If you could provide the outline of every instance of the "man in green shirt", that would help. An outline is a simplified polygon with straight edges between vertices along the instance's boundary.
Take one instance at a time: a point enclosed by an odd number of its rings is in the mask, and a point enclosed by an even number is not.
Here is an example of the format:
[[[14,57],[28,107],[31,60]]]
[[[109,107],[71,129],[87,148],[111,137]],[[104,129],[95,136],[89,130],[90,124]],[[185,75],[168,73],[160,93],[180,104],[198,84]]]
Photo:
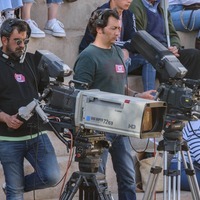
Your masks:
[[[95,38],[94,42],[81,52],[76,61],[74,69],[74,80],[85,82],[89,84],[89,89],[99,89],[102,91],[125,95],[127,83],[127,74],[124,62],[124,57],[121,48],[114,45],[115,42],[120,33],[120,22],[118,14],[116,11],[109,9],[99,10],[94,12],[89,21],[88,27]],[[106,139],[112,143],[111,148],[105,150],[102,156],[102,162],[99,169],[100,173],[105,173],[106,163],[109,150],[111,155],[114,169],[117,177],[119,200],[136,200],[136,193],[135,174],[130,145],[129,138],[125,136],[117,135],[110,133],[106,133]],[[156,91],[155,90],[151,90],[143,93],[137,93],[136,96],[150,99],[154,99],[151,93]],[[129,94],[133,95],[133,91],[129,90]]]

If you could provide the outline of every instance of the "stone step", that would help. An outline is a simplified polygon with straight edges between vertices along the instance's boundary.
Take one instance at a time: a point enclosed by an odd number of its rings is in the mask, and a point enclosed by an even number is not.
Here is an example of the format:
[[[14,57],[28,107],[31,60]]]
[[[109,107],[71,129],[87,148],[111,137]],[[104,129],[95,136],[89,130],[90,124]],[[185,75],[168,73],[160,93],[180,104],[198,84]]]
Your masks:
[[[194,48],[195,46],[195,39],[197,35],[198,31],[184,32],[182,32],[178,31],[178,35],[179,35],[181,41],[181,45],[185,48]]]
[[[85,28],[88,22],[91,12],[95,9],[100,5],[106,1],[104,0],[100,0],[96,1],[90,0],[84,0],[84,3],[80,3],[80,0],[75,1],[77,2],[69,3],[65,2],[60,6],[58,14],[58,19],[64,24],[66,33],[66,38],[57,38],[46,34],[46,38],[39,39],[31,38],[30,45],[29,43],[28,49],[30,52],[34,52],[38,49],[42,49],[47,50],[55,54],[63,60],[68,65],[73,68],[74,63],[78,54],[78,47],[85,30]],[[45,24],[47,20],[47,6],[44,0],[37,0],[33,5],[31,15],[33,20],[38,24],[39,28],[44,29]]]
[[[35,53],[36,50],[47,50],[51,52],[57,56],[64,61],[64,63],[68,65],[71,68],[73,68],[75,60],[76,60],[78,53],[78,46],[81,40],[82,36],[82,32],[81,31],[77,31],[71,30],[73,31],[68,31],[67,34],[66,38],[58,38],[48,35],[44,38],[39,39],[31,38],[27,50],[30,52]]]
[[[64,2],[60,7],[58,11],[58,20],[59,20],[64,24],[66,32],[69,30],[85,30],[85,28],[88,22],[88,20],[93,10],[94,10],[99,6],[108,1],[104,0],[100,0],[96,1],[90,0],[84,0],[84,2],[80,1],[82,0],[77,0],[76,2],[70,3],[64,1]],[[32,17],[31,17],[38,25],[41,29],[43,29],[47,20],[47,7],[46,0],[37,0],[35,4],[33,4],[31,13]]]

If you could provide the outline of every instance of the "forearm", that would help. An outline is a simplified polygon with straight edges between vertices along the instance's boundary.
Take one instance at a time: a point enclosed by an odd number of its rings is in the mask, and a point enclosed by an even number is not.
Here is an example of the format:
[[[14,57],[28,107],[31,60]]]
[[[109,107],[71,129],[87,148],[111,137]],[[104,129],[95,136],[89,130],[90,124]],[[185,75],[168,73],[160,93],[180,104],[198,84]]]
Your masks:
[[[6,123],[7,121],[10,116],[11,115],[9,115],[6,113],[2,111],[0,113],[0,122],[2,122]]]
[[[128,91],[128,95],[131,96],[141,98],[153,100],[154,98],[153,94],[157,93],[156,92],[156,90],[149,90],[144,92],[140,92],[134,91],[129,88],[125,89]]]

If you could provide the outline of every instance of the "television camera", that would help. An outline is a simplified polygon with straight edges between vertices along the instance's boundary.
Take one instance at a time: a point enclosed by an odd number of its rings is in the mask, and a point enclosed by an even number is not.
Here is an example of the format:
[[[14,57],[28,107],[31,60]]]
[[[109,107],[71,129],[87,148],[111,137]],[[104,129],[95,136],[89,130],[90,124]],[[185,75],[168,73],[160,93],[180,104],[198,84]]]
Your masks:
[[[51,81],[49,85],[44,91],[39,100],[34,100],[28,105],[19,109],[19,116],[27,121],[30,118],[34,111],[39,114],[45,124],[50,124],[50,129],[53,129],[57,136],[66,144],[68,143],[68,139],[67,134],[63,134],[64,132],[69,131],[73,134],[73,145],[76,146],[76,152],[75,161],[79,161],[79,167],[81,171],[97,171],[103,149],[109,147],[109,143],[106,141],[104,133],[109,132],[116,134],[130,136],[140,138],[155,137],[159,137],[163,128],[163,123],[166,110],[166,103],[161,101],[146,100],[133,97],[105,92],[96,89],[94,90],[79,90],[74,87],[74,84],[80,84],[87,89],[88,85],[84,83],[73,80],[66,85],[64,83],[64,77],[71,75],[71,70],[55,55],[45,50],[38,50],[35,54],[35,59],[38,66],[39,70],[47,72],[51,78],[56,80]],[[45,99],[45,104],[40,107],[40,101]]]
[[[159,71],[169,75],[169,82],[160,85],[155,101],[142,99],[123,95],[113,94],[96,90],[88,90],[88,84],[72,80],[67,86],[63,82],[64,70],[63,63],[55,56],[49,56],[49,52],[42,50],[36,51],[35,55],[38,62],[38,66],[40,70],[47,71],[51,78],[55,78],[44,91],[39,101],[35,100],[25,107],[18,114],[25,119],[27,115],[27,109],[31,114],[34,111],[39,114],[44,123],[49,124],[51,128],[62,141],[68,145],[68,132],[72,132],[73,138],[73,144],[76,148],[75,159],[79,164],[79,168],[81,172],[97,172],[100,161],[100,157],[104,148],[108,148],[109,144],[105,137],[104,132],[111,132],[116,134],[140,138],[159,137],[167,120],[173,110],[173,120],[176,113],[174,111],[176,110],[185,116],[192,116],[191,108],[197,105],[195,89],[186,87],[185,84],[189,80],[182,80],[187,71],[170,53],[165,48],[165,54],[158,54],[158,51],[154,51],[152,61],[157,63],[153,66],[159,67]],[[79,90],[74,87],[74,84],[80,84],[87,90]],[[42,98],[46,101],[44,106],[39,106]],[[68,67],[69,75],[71,72]],[[198,85],[199,82],[194,83]],[[163,65],[160,67],[160,63]],[[160,62],[159,59],[163,60]]]
[[[182,65],[175,55],[169,51],[166,47],[159,42],[148,33],[143,30],[136,32],[131,42],[133,48],[137,50],[141,54],[152,64],[161,77],[162,81],[163,81],[158,88],[155,98],[159,100],[167,102],[167,112],[166,119],[172,118],[178,120],[178,119],[183,120],[191,120],[199,118],[199,112],[198,108],[200,95],[199,94],[200,79],[196,80],[188,79],[184,78],[187,73],[187,69]]]
[[[199,105],[200,107],[199,96],[200,80],[193,80],[184,78],[187,72],[186,68],[178,60],[169,50],[149,34],[145,31],[137,31],[131,41],[132,47],[145,57],[160,74],[162,81],[163,81],[158,88],[155,99],[165,101],[167,105],[167,111],[163,131],[163,140],[159,141],[157,148],[158,151],[163,151],[163,155],[158,152],[156,153],[154,162],[151,168],[147,186],[142,200],[148,200],[153,199],[153,195],[155,190],[159,174],[163,170],[163,199],[180,199],[180,190],[181,180],[180,176],[181,172],[181,161],[183,162],[193,199],[199,199],[200,197],[199,188],[194,168],[189,149],[186,142],[182,140],[182,130],[185,125],[185,121],[198,120],[200,115]],[[177,170],[170,170],[170,164],[171,158],[176,154],[177,156]],[[156,164],[159,156],[163,157],[163,163],[157,166]],[[185,155],[187,153],[187,163]],[[168,158],[168,152],[170,155]],[[182,152],[185,151],[185,154]]]

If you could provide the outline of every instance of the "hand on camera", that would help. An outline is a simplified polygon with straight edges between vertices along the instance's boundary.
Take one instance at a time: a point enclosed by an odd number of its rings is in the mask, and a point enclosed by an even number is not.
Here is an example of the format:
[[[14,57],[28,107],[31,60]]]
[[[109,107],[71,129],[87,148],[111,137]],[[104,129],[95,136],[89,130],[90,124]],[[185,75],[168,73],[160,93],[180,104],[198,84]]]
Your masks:
[[[139,93],[134,96],[137,97],[147,99],[153,100],[154,99],[154,95],[152,95],[156,93],[156,90],[149,90],[141,93]]]
[[[176,57],[179,57],[180,56],[178,52],[179,51],[177,47],[175,46],[171,46],[168,48],[170,52],[171,51]]]

